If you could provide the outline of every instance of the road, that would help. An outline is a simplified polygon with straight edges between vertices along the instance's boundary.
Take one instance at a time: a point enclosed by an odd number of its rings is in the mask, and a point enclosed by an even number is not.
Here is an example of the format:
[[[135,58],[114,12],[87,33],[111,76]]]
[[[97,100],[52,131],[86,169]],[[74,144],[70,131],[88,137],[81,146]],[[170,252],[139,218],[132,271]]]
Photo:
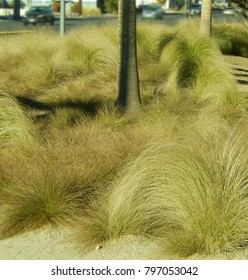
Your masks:
[[[117,16],[98,16],[96,17],[92,16],[90,17],[86,17],[78,18],[80,17],[68,18],[66,20],[66,31],[69,31],[74,28],[92,26],[100,26],[107,23],[113,22],[117,24]],[[57,17],[54,26],[44,25],[39,25],[35,26],[31,25],[25,26],[23,25],[22,21],[17,21],[5,19],[0,19],[0,32],[7,31],[14,31],[33,30],[37,31],[47,30],[51,30],[59,33],[60,26],[59,17]],[[186,18],[184,14],[175,13],[171,14],[167,13],[169,14],[165,14],[163,20],[158,20],[159,23],[167,25],[175,25]],[[234,15],[224,15],[219,11],[213,13],[213,21],[232,22],[236,22],[238,21]],[[138,22],[143,21],[147,22],[149,20],[142,20],[138,15]]]

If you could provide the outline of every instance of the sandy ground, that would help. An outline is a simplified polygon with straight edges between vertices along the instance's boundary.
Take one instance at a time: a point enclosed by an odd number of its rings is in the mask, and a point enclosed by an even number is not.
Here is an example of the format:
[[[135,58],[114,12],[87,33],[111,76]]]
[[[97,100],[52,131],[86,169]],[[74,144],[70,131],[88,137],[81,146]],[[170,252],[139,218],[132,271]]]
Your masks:
[[[166,260],[173,259],[160,250],[159,242],[145,238],[131,235],[123,236],[117,239],[107,242],[100,247],[97,247],[90,251],[83,251],[75,247],[72,242],[68,242],[68,231],[61,229],[52,230],[50,229],[44,228],[39,230],[10,238],[4,240],[0,240],[0,260]],[[193,255],[188,258],[190,260],[248,260],[248,247],[242,249],[233,251],[226,254],[218,254],[209,256]]]
[[[159,258],[156,255],[156,243],[152,241],[139,237],[129,235],[107,243],[100,248],[96,248],[92,251],[84,252],[78,250],[71,244],[73,243],[66,242],[67,238],[67,233],[60,230],[54,230],[44,229],[3,240],[0,241],[0,260],[137,260],[141,259],[146,260]]]

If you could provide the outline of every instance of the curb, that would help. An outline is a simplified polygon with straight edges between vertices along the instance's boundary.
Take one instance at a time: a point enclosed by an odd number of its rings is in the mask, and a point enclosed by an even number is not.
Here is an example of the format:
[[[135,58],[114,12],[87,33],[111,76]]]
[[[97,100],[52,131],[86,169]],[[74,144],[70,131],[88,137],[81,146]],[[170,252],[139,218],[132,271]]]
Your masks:
[[[19,35],[28,34],[37,33],[37,31],[5,31],[7,32],[3,31],[5,32],[0,32],[0,36],[4,36],[15,35]]]

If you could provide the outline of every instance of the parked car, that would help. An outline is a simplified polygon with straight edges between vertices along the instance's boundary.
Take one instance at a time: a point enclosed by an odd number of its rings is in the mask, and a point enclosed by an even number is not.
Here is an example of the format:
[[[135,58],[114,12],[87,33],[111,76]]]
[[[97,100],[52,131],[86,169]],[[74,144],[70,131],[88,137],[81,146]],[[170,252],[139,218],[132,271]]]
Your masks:
[[[53,25],[55,20],[55,16],[54,16],[53,12],[50,7],[42,6],[34,6],[30,8],[29,9],[26,13],[25,13],[23,21],[24,25],[28,25],[30,23],[36,25],[34,24],[40,23],[44,23],[42,24],[48,23],[51,25]]]
[[[142,18],[157,19],[163,19],[164,12],[161,6],[155,5],[143,5],[142,8]]]
[[[223,10],[223,14],[228,15],[234,15],[235,13],[234,9],[231,7],[227,7],[227,8]]]
[[[192,4],[187,8],[186,15],[188,17],[200,17],[201,15],[201,4]]]

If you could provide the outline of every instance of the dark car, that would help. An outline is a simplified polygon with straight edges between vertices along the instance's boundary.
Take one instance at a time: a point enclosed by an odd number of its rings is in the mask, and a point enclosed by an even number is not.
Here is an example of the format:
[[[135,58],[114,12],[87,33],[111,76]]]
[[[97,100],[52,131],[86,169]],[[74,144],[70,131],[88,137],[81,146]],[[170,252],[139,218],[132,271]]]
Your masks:
[[[48,23],[51,25],[53,25],[55,20],[55,16],[54,16],[53,12],[50,7],[42,6],[33,6],[25,13],[23,21],[24,25],[28,25],[30,23],[36,25],[34,24],[40,23],[44,23],[42,24]]]
[[[192,4],[187,8],[186,15],[188,17],[200,17],[201,15],[201,4]]]

